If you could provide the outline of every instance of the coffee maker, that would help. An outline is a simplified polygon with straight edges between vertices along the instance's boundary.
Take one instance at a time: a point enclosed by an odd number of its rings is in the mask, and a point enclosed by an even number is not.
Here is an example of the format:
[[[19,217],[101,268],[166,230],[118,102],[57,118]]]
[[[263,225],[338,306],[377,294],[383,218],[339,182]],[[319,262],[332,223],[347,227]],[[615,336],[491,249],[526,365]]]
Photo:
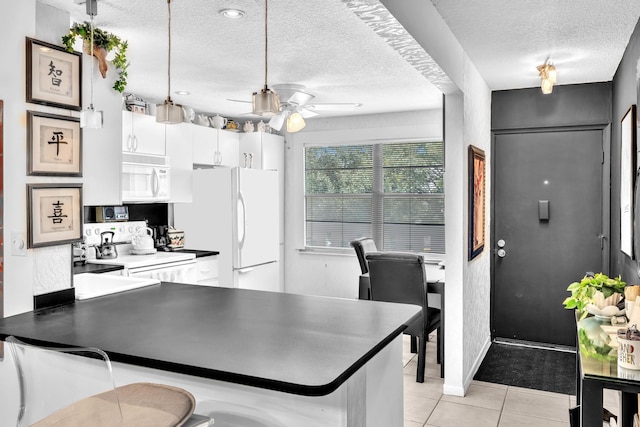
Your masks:
[[[160,225],[156,226],[149,226],[153,232],[153,236],[155,248],[159,250],[170,250],[167,246],[169,242],[167,233],[168,229],[168,225]]]

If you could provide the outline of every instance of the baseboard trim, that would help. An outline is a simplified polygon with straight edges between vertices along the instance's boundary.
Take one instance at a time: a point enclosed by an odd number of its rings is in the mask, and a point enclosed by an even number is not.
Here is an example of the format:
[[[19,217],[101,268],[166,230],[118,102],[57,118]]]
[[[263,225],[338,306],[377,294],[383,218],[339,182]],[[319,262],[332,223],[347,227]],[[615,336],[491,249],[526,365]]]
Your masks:
[[[474,361],[474,363],[466,378],[464,384],[465,384],[465,388],[467,391],[469,387],[481,365],[491,345],[491,339],[488,335],[485,341],[480,352]]]
[[[463,381],[461,386],[457,386],[446,384],[446,371],[445,374],[445,383],[443,386],[443,394],[448,395],[463,397],[465,396],[473,380],[475,375],[479,368],[491,345],[491,341],[490,336],[488,336],[483,344],[480,352],[476,358],[471,368],[466,377]]]
[[[576,348],[574,347],[554,344],[536,342],[521,340],[512,339],[506,338],[495,338],[493,342],[500,344],[517,346],[533,348],[549,350],[565,352],[572,353],[576,354]]]

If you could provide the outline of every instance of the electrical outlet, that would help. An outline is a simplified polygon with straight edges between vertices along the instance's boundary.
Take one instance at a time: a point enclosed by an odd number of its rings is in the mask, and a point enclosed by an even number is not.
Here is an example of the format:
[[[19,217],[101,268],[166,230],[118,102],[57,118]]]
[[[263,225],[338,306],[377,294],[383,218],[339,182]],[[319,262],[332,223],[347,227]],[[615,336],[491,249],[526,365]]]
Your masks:
[[[20,232],[11,232],[11,255],[16,256],[27,256],[26,249],[26,243],[24,237],[24,233]]]

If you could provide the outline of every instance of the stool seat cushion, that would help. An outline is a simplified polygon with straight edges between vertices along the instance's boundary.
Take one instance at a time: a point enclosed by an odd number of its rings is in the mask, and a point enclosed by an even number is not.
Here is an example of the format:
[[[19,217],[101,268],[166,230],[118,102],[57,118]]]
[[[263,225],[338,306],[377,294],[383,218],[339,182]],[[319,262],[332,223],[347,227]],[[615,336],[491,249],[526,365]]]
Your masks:
[[[139,383],[134,383],[116,388],[117,396],[122,412],[123,423],[113,417],[113,410],[117,411],[117,405],[114,392],[110,391],[95,395],[76,402],[52,414],[32,426],[38,427],[81,427],[92,426],[99,427],[124,426],[147,427],[178,427],[185,423],[193,413],[195,406],[195,400],[192,394],[183,389],[163,384]]]

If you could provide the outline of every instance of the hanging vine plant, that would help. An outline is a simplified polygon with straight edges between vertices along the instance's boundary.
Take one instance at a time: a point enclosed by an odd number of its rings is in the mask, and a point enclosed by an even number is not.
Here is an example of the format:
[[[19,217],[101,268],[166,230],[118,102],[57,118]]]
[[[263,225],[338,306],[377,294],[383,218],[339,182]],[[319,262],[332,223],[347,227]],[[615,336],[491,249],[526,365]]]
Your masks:
[[[127,84],[127,75],[128,63],[126,57],[128,42],[111,33],[105,31],[99,28],[93,27],[93,39],[94,43],[93,56],[97,58],[101,75],[105,79],[108,68],[106,57],[109,53],[113,51],[115,56],[112,62],[117,69],[119,74],[117,79],[114,84],[113,89],[121,93],[123,92]],[[89,22],[83,23],[74,23],[70,29],[68,34],[62,37],[62,41],[69,52],[74,52],[73,46],[78,36],[83,40],[83,49],[85,53],[90,54],[91,27]]]

